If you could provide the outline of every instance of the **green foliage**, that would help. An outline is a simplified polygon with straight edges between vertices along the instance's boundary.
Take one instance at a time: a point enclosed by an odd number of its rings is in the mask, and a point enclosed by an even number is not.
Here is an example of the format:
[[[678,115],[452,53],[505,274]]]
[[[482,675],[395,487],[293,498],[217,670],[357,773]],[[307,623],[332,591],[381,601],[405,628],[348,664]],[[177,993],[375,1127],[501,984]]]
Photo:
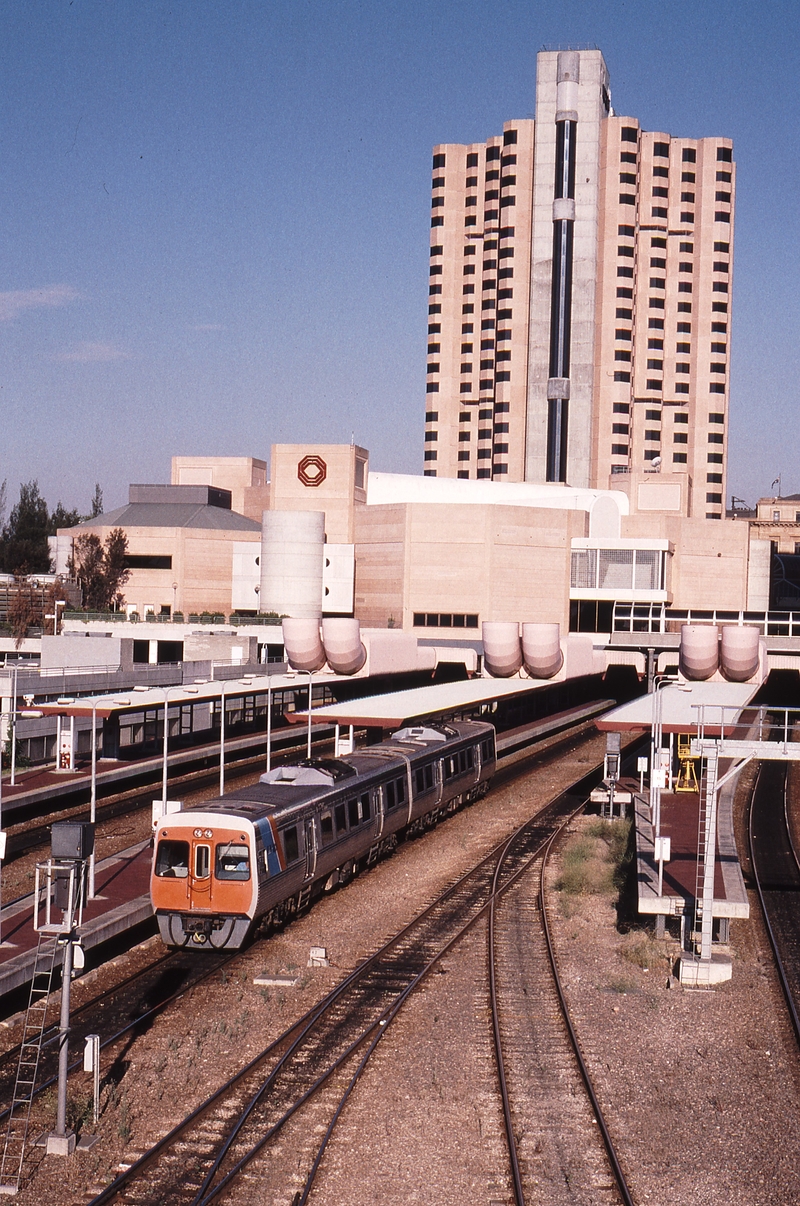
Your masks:
[[[70,570],[81,586],[84,606],[87,610],[98,612],[121,608],[125,602],[121,592],[131,573],[126,564],[127,548],[127,537],[122,529],[117,528],[108,533],[104,544],[95,533],[84,533],[75,539],[73,556],[70,561]]]
[[[582,834],[574,836],[566,845],[562,858],[562,869],[558,884],[559,889],[568,896],[599,894],[608,894],[619,887],[624,877],[629,843],[630,822],[626,820],[606,821],[597,819]]]
[[[95,491],[92,499],[90,516],[87,518],[95,518],[103,513],[103,492],[99,482],[95,483]]]
[[[41,495],[37,481],[33,480],[20,486],[20,498],[11,511],[0,537],[0,569],[5,572],[17,574],[38,573],[49,573],[51,569],[47,538],[49,531],[50,518],[46,501]]]

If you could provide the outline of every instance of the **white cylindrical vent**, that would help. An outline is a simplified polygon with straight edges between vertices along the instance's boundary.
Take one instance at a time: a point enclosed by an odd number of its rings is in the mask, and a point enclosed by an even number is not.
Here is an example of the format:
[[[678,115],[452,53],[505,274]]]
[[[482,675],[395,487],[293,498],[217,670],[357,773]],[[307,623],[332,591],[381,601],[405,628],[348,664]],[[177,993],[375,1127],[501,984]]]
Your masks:
[[[564,661],[560,643],[560,625],[556,623],[522,623],[522,642],[523,662],[526,672],[533,678],[550,679],[561,669]]]
[[[264,511],[262,521],[261,566],[259,604],[261,611],[296,618],[320,618],[322,610],[322,582],[324,551],[324,512],[310,511]]]
[[[326,658],[331,669],[338,674],[349,675],[355,674],[364,666],[367,655],[360,636],[360,624],[357,619],[345,618],[325,618],[322,622],[322,637]]]
[[[722,628],[720,656],[722,673],[729,681],[744,682],[750,679],[757,673],[759,666],[759,648],[760,634],[759,629],[753,626],[741,626],[727,625]]]
[[[520,644],[519,625],[515,622],[482,622],[482,632],[484,664],[489,673],[494,677],[507,678],[516,673],[522,665],[522,656]]]
[[[287,618],[282,621],[283,636],[286,658],[292,668],[299,671],[312,672],[319,670],[324,666],[326,658],[320,635],[319,619],[311,618]]]
[[[719,661],[719,631],[717,625],[682,625],[679,658],[679,669],[686,679],[697,681],[703,681],[711,677],[717,670]]]

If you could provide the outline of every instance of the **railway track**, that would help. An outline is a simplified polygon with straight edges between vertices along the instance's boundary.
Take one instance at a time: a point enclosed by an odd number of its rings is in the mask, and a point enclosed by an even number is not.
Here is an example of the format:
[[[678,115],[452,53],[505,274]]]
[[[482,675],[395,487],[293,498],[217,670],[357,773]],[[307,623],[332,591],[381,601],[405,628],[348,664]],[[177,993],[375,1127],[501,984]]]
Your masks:
[[[766,926],[796,1037],[800,1045],[800,914],[798,910],[798,895],[800,891],[800,864],[792,839],[788,816],[788,769],[786,764],[770,761],[760,763],[750,805],[749,836],[751,864]]]
[[[632,1206],[633,1201],[621,1168],[572,1025],[560,979],[548,922],[545,880],[548,855],[567,822],[584,804],[573,797],[568,817],[544,843],[541,856],[531,861],[505,894],[492,896],[488,932],[489,992],[495,1053],[516,1206],[541,1200],[541,1187],[546,1184],[549,1206],[571,1206],[580,1203]]]
[[[174,1203],[203,1206],[224,1196],[252,1200],[254,1182],[268,1181],[272,1191],[298,1206],[305,1204],[340,1114],[375,1049],[384,1040],[405,1002],[444,956],[483,918],[498,895],[511,889],[583,803],[603,772],[596,767],[502,842],[352,972],[321,1001],[129,1167],[91,1201],[96,1206],[118,1200],[139,1204]]]
[[[80,1051],[86,1035],[97,1032],[101,1038],[101,1049],[106,1055],[136,1038],[175,1000],[235,959],[237,951],[224,956],[206,955],[199,964],[190,952],[162,953],[145,967],[125,977],[111,988],[81,1005],[72,1013],[70,1042],[74,1053]],[[498,783],[514,778],[532,762],[545,764],[561,754],[563,748],[587,740],[593,729],[592,722],[580,719],[574,728],[556,733],[523,752],[515,746],[513,757],[495,778]],[[56,1079],[57,1057],[57,1028],[54,1023],[45,1036],[36,1093],[37,1097],[53,1085]],[[0,1058],[0,1124],[8,1117],[8,1106],[1,1104],[9,1100],[13,1087],[19,1046],[8,1049]],[[82,1058],[76,1058],[70,1066],[70,1073],[82,1070]]]
[[[101,1050],[105,1052],[139,1034],[177,998],[217,973],[233,959],[236,953],[227,955],[210,953],[201,963],[188,952],[165,952],[162,948],[148,965],[125,977],[109,992],[101,992],[72,1011],[70,1022],[70,1042],[73,1052],[82,1054],[70,1065],[70,1072],[83,1068],[82,1048],[87,1034],[98,1034],[101,1038]],[[58,1053],[57,1046],[58,1026],[55,1020],[45,1031],[37,1081],[36,1096],[42,1093],[57,1081]],[[20,1049],[18,1045],[7,1050],[0,1058],[0,1113],[0,1123],[4,1122],[9,1112],[8,1102],[13,1091]]]

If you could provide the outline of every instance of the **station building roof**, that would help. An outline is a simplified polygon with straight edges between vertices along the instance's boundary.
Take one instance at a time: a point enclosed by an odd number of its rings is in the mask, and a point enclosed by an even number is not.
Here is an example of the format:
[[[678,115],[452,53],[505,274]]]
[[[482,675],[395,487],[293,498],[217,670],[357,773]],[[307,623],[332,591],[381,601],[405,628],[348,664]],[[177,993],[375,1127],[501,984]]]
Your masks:
[[[431,719],[443,713],[452,713],[484,703],[530,693],[550,685],[548,680],[541,680],[477,678],[398,691],[319,707],[312,710],[312,723],[330,723],[371,727],[394,728],[406,721]],[[298,711],[288,719],[298,723],[307,723],[309,713]]]
[[[726,723],[730,718],[732,708],[744,708],[758,691],[759,683],[695,682],[690,684],[670,685],[660,690],[662,710],[662,728],[665,733],[689,733],[697,726],[700,706],[705,708],[705,728],[708,733],[715,719],[715,709],[725,709]],[[595,720],[600,730],[616,732],[647,732],[652,728],[655,694],[651,693],[632,700]]]
[[[261,524],[229,509],[211,505],[179,501],[162,503],[146,502],[132,502],[114,510],[85,521],[69,532],[91,531],[99,527],[120,527],[127,529],[141,527],[211,529],[229,531],[260,532]]]

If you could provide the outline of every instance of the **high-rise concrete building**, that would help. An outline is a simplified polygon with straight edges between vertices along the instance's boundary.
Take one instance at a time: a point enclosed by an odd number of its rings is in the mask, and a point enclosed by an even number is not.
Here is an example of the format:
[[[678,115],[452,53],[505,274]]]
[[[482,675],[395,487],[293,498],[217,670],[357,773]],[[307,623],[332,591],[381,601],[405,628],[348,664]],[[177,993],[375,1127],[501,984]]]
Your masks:
[[[731,140],[717,137],[690,139],[643,131],[636,119],[617,116],[611,107],[607,69],[600,51],[545,51],[538,55],[535,119],[506,122],[502,133],[482,143],[438,145],[433,159],[427,398],[424,468],[427,475],[543,482],[626,490],[636,511],[638,487],[647,473],[649,507],[656,498],[654,473],[672,506],[697,517],[720,518],[724,515],[734,182]]]

